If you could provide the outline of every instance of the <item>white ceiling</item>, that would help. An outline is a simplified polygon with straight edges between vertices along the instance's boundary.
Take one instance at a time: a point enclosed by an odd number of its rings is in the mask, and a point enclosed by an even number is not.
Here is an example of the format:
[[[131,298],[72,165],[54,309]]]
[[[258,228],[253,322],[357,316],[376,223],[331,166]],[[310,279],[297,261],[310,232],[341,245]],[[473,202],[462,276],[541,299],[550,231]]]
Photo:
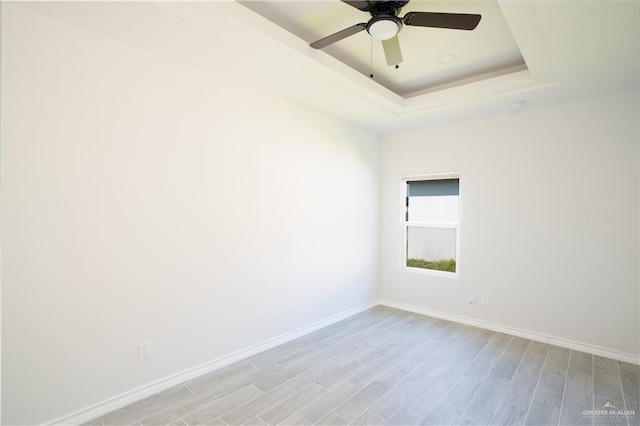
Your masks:
[[[510,111],[512,104],[524,101],[529,108],[609,93],[640,88],[640,0],[614,1],[539,1],[499,0],[495,3],[483,1],[447,1],[447,10],[482,11],[483,20],[474,32],[405,27],[400,34],[404,60],[399,70],[388,69],[381,63],[373,68],[379,82],[363,73],[361,43],[368,44],[366,32],[352,36],[354,46],[337,47],[330,53],[309,48],[309,41],[361,21],[361,12],[336,0],[317,2],[266,2],[255,10],[280,16],[280,24],[299,27],[286,29],[235,1],[195,2],[56,2],[22,3],[26,7],[181,63],[190,65],[220,77],[236,80],[376,131],[383,132]],[[413,0],[402,11],[439,11],[443,4]],[[450,67],[431,68],[432,63],[444,54],[458,55],[459,59]],[[518,64],[520,54],[527,66]],[[317,16],[319,9],[329,16]],[[451,34],[444,33],[463,33],[464,37]],[[296,12],[286,12],[289,6]]]

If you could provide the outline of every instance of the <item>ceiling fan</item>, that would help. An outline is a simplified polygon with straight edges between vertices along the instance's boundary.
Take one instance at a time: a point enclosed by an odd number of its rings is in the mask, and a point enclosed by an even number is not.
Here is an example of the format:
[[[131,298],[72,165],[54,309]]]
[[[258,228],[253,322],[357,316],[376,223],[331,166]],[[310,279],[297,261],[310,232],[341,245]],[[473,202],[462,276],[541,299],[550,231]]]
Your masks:
[[[365,30],[374,38],[382,41],[385,57],[388,65],[396,66],[403,61],[397,35],[404,25],[463,30],[472,30],[476,28],[482,15],[474,14],[427,12],[408,12],[402,17],[397,16],[408,1],[341,0],[345,3],[364,12],[369,12],[371,18],[365,23],[359,23],[316,41],[310,44],[311,48],[320,49],[357,33]]]

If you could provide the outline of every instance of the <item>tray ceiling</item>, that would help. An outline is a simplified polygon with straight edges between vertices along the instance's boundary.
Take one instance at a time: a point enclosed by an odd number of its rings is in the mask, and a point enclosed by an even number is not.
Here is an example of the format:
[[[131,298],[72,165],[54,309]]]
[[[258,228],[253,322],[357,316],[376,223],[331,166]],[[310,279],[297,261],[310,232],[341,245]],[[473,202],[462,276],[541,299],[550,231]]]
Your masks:
[[[369,78],[370,42],[366,32],[359,33],[325,51],[309,48],[309,43],[348,26],[367,20],[367,15],[337,0],[236,2],[224,1],[117,2],[22,2],[21,6],[193,68],[219,78],[232,80],[279,97],[379,132],[386,132],[431,124],[523,110],[593,96],[640,88],[640,0],[613,1],[458,1],[436,2],[412,0],[400,14],[412,11],[446,11],[483,14],[481,24],[473,31],[438,30],[429,28],[404,27],[399,36],[405,59],[398,70],[386,66],[381,49],[377,46],[373,53],[375,79]],[[445,55],[456,55],[457,61],[442,64],[440,60]],[[242,102],[240,98],[213,100],[217,102]]]
[[[363,75],[373,74],[373,80],[402,97],[408,98],[437,90],[441,88],[525,70],[526,64],[497,2],[439,2],[419,0],[412,0],[401,10],[400,17],[411,11],[465,13],[481,14],[482,18],[477,28],[471,31],[404,26],[398,35],[404,60],[397,69],[386,64],[381,42],[373,39],[364,31],[326,47],[323,51]],[[335,32],[361,22],[366,22],[370,17],[369,13],[358,10],[340,1],[242,1],[241,4],[308,43],[315,41]]]

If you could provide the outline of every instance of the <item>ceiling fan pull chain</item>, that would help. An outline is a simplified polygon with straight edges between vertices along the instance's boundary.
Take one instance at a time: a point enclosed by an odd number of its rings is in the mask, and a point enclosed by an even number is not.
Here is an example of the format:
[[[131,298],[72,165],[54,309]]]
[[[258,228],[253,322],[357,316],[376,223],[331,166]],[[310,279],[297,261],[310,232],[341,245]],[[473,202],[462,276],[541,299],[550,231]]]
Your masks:
[[[370,78],[374,79],[373,78],[374,76],[373,73],[373,37],[370,37]]]

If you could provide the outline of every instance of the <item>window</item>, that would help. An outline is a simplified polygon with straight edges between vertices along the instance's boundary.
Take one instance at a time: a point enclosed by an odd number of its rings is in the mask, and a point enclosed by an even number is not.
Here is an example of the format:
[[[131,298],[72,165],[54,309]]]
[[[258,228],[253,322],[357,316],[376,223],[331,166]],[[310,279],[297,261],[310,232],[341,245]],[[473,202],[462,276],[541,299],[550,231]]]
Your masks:
[[[457,276],[458,271],[459,223],[459,177],[450,175],[444,177],[429,177],[405,179],[406,189],[405,195],[404,236],[404,249],[403,262],[405,267],[412,271],[426,271],[447,276]]]

